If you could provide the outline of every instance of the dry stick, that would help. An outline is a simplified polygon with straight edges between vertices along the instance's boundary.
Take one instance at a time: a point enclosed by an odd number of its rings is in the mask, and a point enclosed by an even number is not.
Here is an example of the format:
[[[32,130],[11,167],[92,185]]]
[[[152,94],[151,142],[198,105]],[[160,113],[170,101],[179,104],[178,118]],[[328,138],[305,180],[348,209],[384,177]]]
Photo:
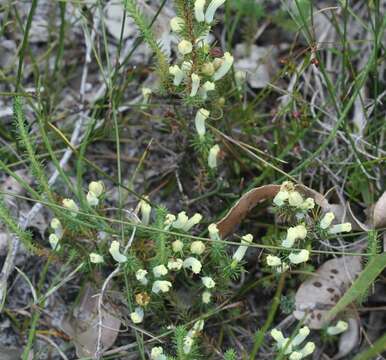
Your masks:
[[[0,275],[0,307],[5,300],[7,281],[14,268],[14,263],[20,244],[20,240],[17,236],[13,235],[10,238],[9,250]],[[64,168],[71,157],[73,153],[73,148],[80,142],[83,135],[81,131],[84,120],[86,118],[89,111],[86,111],[80,114],[80,119],[76,124],[71,137],[70,142],[72,146],[68,147],[65,152],[59,163],[61,168]],[[88,66],[91,61],[91,57],[92,45],[94,41],[96,33],[94,29],[93,29],[89,42],[85,34],[86,42],[86,49],[85,62],[82,75],[82,79],[80,87],[80,94],[82,101],[84,100],[85,84],[87,80]],[[43,205],[40,203],[35,203],[29,212],[23,219],[22,215],[19,220],[20,229],[25,230],[28,226],[30,222],[37,214],[41,209]],[[54,185],[59,175],[57,168],[55,170],[48,182],[50,187]],[[100,90],[104,91],[105,85],[102,85]],[[98,95],[102,92],[98,91]]]
[[[41,339],[45,341],[49,344],[54,348],[56,349],[56,350],[59,354],[63,360],[68,360],[67,356],[64,353],[56,343],[50,338],[46,336],[41,334],[37,334],[36,336]]]
[[[95,358],[99,360],[103,356],[102,341],[103,318],[102,313],[103,297],[109,283],[115,276],[115,275],[119,273],[121,269],[122,263],[118,263],[118,264],[114,271],[107,277],[102,286],[102,288],[98,298],[98,329],[97,348],[95,354]],[[124,254],[126,255],[134,239],[136,228],[134,225],[133,230],[127,245],[124,250]]]

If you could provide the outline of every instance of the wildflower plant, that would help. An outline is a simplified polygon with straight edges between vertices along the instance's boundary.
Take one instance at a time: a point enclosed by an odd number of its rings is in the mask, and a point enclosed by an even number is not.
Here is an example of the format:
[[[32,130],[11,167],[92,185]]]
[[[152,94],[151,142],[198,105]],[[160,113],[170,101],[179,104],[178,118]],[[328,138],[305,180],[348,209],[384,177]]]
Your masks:
[[[186,105],[193,109],[194,117],[194,123],[197,134],[193,141],[193,145],[201,155],[202,162],[212,174],[217,166],[217,158],[220,148],[206,130],[206,122],[210,120],[212,104],[218,95],[218,88],[222,81],[230,71],[234,60],[232,55],[212,46],[210,42],[211,30],[215,22],[215,16],[218,9],[224,4],[226,0],[217,0],[207,1],[203,0],[189,1],[175,0],[177,16],[170,20],[170,28],[178,40],[177,52],[177,61],[169,66],[170,83],[169,92],[182,98]]]
[[[183,288],[195,299],[191,311],[191,317],[196,319],[216,305],[217,297],[229,291],[230,281],[238,276],[242,268],[243,261],[249,245],[253,242],[253,236],[248,234],[241,237],[240,245],[234,249],[223,242],[216,224],[205,226],[208,238],[198,238],[194,235],[202,225],[203,217],[200,213],[187,214],[184,210],[176,214],[169,213],[163,206],[153,207],[149,198],[145,196],[138,203],[137,210],[139,215],[134,217],[135,221],[123,229],[124,239],[118,236],[114,228],[96,221],[101,231],[79,232],[92,239],[82,250],[87,260],[85,271],[92,273],[95,271],[117,269],[121,270],[115,281],[119,284],[130,284],[132,290],[127,296],[128,307],[129,311],[128,316],[133,325],[140,326],[156,316],[161,326],[169,326],[171,321],[177,324],[175,328],[175,352],[184,354],[184,359],[195,359],[200,345],[198,338],[204,327],[204,320],[194,321],[193,327],[178,326],[179,319],[171,311],[170,316],[161,316],[166,306],[175,302],[179,289]],[[49,240],[52,250],[65,257],[69,248],[68,244],[74,232],[79,230],[78,222],[92,224],[94,217],[100,218],[106,208],[105,199],[106,189],[103,181],[92,181],[82,195],[84,202],[68,197],[60,201],[64,212],[58,217],[53,217],[51,221]],[[165,349],[154,347],[150,357],[159,359],[170,358]],[[134,227],[137,231],[135,240],[132,245],[126,237],[132,232]],[[63,220],[58,219],[63,215]]]
[[[276,344],[278,351],[285,354],[289,360],[300,360],[310,355],[314,352],[315,348],[315,344],[310,341],[303,345],[304,342],[310,333],[310,330],[306,325],[298,330],[297,334],[293,337],[285,337],[281,331],[277,329],[272,329],[270,333]]]
[[[333,212],[328,212],[320,216],[315,214],[315,203],[314,199],[310,197],[306,198],[298,191],[292,182],[286,181],[281,185],[280,190],[273,199],[273,204],[275,213],[290,225],[285,232],[280,235],[275,244],[282,248],[273,254],[266,255],[266,264],[271,268],[278,272],[283,272],[292,267],[306,263],[309,261],[313,243],[319,239],[334,235],[351,231],[351,223],[332,224],[335,218]]]

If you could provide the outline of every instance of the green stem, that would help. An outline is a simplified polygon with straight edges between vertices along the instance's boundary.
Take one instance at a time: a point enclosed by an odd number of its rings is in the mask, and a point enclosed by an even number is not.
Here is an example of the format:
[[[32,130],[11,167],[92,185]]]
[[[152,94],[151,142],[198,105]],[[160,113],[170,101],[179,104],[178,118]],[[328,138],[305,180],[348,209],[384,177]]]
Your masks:
[[[268,317],[262,328],[256,333],[255,338],[254,344],[249,359],[252,360],[256,359],[256,356],[264,340],[264,337],[268,329],[271,325],[273,321],[281,300],[281,295],[283,291],[285,283],[286,273],[282,273],[280,276],[279,283],[274,296],[271,307],[269,312]]]
[[[19,55],[19,60],[17,76],[16,87],[16,92],[20,91],[20,87],[22,72],[23,64],[24,60],[24,56],[28,41],[28,37],[32,22],[32,19],[35,12],[37,6],[38,0],[32,0],[31,8],[30,9],[27,20],[26,27],[24,33],[23,40]]]

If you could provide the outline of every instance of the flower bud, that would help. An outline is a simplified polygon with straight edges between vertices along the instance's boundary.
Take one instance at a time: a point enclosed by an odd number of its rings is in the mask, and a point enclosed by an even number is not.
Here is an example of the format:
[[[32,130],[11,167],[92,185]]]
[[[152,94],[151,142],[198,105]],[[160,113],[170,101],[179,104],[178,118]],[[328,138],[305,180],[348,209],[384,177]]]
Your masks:
[[[181,269],[183,264],[183,260],[181,259],[170,259],[168,262],[167,266],[169,270],[173,271],[177,271]]]
[[[201,255],[205,250],[205,244],[201,241],[193,241],[190,247],[191,254],[192,253],[196,255]]]
[[[205,305],[206,304],[210,303],[211,299],[211,293],[208,291],[204,291],[202,294],[202,301]]]
[[[61,246],[60,247],[59,240],[60,240],[56,234],[50,234],[49,237],[49,242],[53,250],[59,251]]]
[[[280,266],[281,264],[282,263],[280,258],[276,256],[270,255],[268,255],[266,259],[267,263],[268,266],[272,266],[277,267],[275,266]]]
[[[182,55],[186,55],[192,52],[193,48],[192,44],[191,42],[186,40],[182,40],[178,45],[178,50]]]
[[[140,307],[136,307],[134,312],[131,313],[130,316],[131,319],[134,324],[137,324],[142,322],[144,317],[144,312],[142,308]]]
[[[194,4],[194,7],[195,17],[198,23],[199,22],[204,22],[205,20],[204,8],[206,0],[196,0]]]
[[[74,201],[75,200],[69,199],[63,199],[62,202],[63,206],[69,210],[71,210],[71,214],[74,216],[76,216],[78,211],[79,211],[79,207],[77,205]]]
[[[183,242],[180,240],[175,240],[172,244],[172,248],[173,252],[178,253],[176,252],[181,252],[183,249]]]
[[[320,228],[325,230],[326,229],[330,226],[335,217],[334,213],[332,212],[327,212],[321,220],[320,223]]]
[[[100,264],[98,263],[103,263],[104,261],[103,256],[100,255],[96,253],[90,253],[89,255],[90,261],[91,263]]]
[[[193,273],[197,274],[201,272],[202,266],[201,262],[195,258],[193,257],[188,257],[188,258],[184,260],[183,267],[191,269]]]
[[[228,72],[232,66],[233,64],[234,59],[232,55],[228,52],[227,51],[224,55],[224,61],[220,67],[218,69],[213,76],[213,78],[216,82],[217,81],[224,77]]]
[[[184,22],[183,18],[179,17],[175,16],[177,17],[173,17],[170,21],[170,26],[173,32],[178,33],[182,30],[184,26]]]
[[[219,145],[216,144],[210,149],[208,157],[208,164],[209,168],[214,169],[217,167],[217,159],[220,152],[220,148]]]
[[[224,4],[225,0],[212,0],[210,4],[209,4],[205,14],[205,20],[207,23],[211,23],[213,21],[215,12],[216,12],[219,7]]]
[[[302,355],[302,358],[304,358],[313,353],[315,349],[315,344],[312,342],[307,342],[307,343],[300,351]]]
[[[276,195],[273,200],[273,203],[278,206],[280,207],[284,205],[285,201],[288,200],[289,194],[289,192],[284,190],[280,190]]]
[[[335,234],[343,232],[349,232],[352,230],[352,226],[351,223],[343,223],[341,224],[337,224],[332,226],[329,230],[329,234]]]
[[[329,326],[327,329],[327,333],[330,335],[337,335],[344,332],[348,329],[348,323],[344,321],[340,320],[339,320],[335,326]]]
[[[215,283],[213,279],[210,277],[203,277],[201,278],[202,282],[206,288],[210,289],[214,287],[215,287]]]
[[[148,225],[149,223],[151,211],[151,206],[147,201],[143,200],[141,200],[140,203],[140,207],[142,218],[141,220],[144,225]]]
[[[213,63],[212,63],[208,62],[210,63],[204,63],[201,70],[204,75],[208,76],[212,76],[214,74],[215,70]]]
[[[148,274],[147,270],[142,269],[138,269],[140,270],[137,270],[135,275],[137,280],[143,285],[147,285],[148,281],[147,277],[146,279],[147,272]]]
[[[153,347],[151,351],[151,360],[166,360],[167,358],[163,353],[163,348],[161,347]]]
[[[310,210],[314,208],[315,206],[315,202],[313,198],[308,198],[301,204],[300,209],[305,210]]]
[[[199,92],[200,97],[204,100],[206,100],[208,96],[207,93],[211,91],[215,90],[215,85],[213,82],[207,81],[200,87]]]
[[[299,345],[306,339],[310,332],[310,329],[306,326],[305,326],[301,328],[298,333],[294,338],[291,343],[294,347]]]
[[[299,264],[305,262],[307,262],[309,259],[309,251],[305,249],[303,249],[298,253],[290,253],[289,258],[290,262],[294,264]]]
[[[190,97],[194,97],[196,95],[200,85],[200,78],[197,74],[193,73],[191,76],[191,82],[192,80],[191,88]]]
[[[160,264],[162,265],[155,266],[153,269],[153,273],[156,278],[166,275],[168,272],[167,268],[164,265]]]
[[[189,219],[188,220],[185,225],[183,229],[184,231],[188,232],[191,228],[199,223],[202,219],[202,215],[198,213],[196,213]]]
[[[184,61],[181,65],[181,70],[186,74],[190,73],[190,72],[192,68],[192,62],[190,61]]]
[[[195,125],[197,132],[200,137],[202,137],[205,135],[206,129],[205,122],[208,117],[209,117],[210,113],[209,111],[203,108],[202,108],[198,110],[195,117]]]
[[[96,197],[100,197],[103,193],[105,189],[105,187],[102,181],[93,181],[89,184],[88,188],[90,192],[94,193]]]
[[[123,263],[127,261],[127,257],[123,254],[120,253],[120,251],[119,246],[120,248],[119,242],[114,240],[111,244],[109,250],[110,253],[114,260],[118,262],[119,263]]]
[[[293,191],[289,193],[288,202],[290,206],[298,208],[299,207],[302,205],[304,201],[303,198],[300,193],[296,191]]]
[[[152,288],[152,292],[156,293],[157,294],[160,292],[165,293],[169,291],[172,286],[172,283],[168,281],[158,280],[156,280],[153,284]]]
[[[183,229],[185,226],[188,220],[188,216],[187,216],[185,211],[183,211],[179,213],[177,217],[177,220],[173,222],[172,226],[177,229]]]
[[[219,230],[216,224],[213,223],[208,226],[209,235],[212,240],[220,240],[219,231]]]
[[[178,65],[174,65],[169,67],[169,73],[174,76],[173,85],[175,86],[179,86],[183,80],[185,73],[180,69]]]
[[[232,257],[235,262],[239,262],[243,259],[248,248],[248,246],[242,245],[238,247],[238,248]],[[241,240],[241,244],[248,244],[252,243],[253,239],[253,236],[250,234],[246,234],[248,235],[244,235]]]

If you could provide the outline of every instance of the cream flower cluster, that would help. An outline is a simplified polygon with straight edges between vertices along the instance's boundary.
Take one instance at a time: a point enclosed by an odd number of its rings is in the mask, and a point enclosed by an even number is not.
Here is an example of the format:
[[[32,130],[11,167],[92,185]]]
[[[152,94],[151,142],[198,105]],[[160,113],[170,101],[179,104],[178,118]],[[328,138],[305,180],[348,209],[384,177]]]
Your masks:
[[[304,358],[308,356],[314,352],[315,348],[315,344],[312,342],[308,342],[301,348],[299,347],[309,335],[310,331],[308,327],[306,325],[300,329],[296,335],[292,340],[283,336],[283,334],[280,330],[274,329],[270,333],[273,339],[276,341],[278,349],[285,349],[284,354],[289,356],[289,360],[299,360]]]
[[[145,198],[141,200],[139,206],[140,206],[141,216],[141,220],[144,225],[148,225],[150,220],[151,210],[152,209],[151,206],[147,200],[148,200],[148,197],[143,197]]]
[[[190,218],[187,216],[185,211],[183,211],[178,214],[177,219],[172,222],[171,225],[173,228],[187,232],[194,226],[198,224],[201,220],[202,219],[202,215],[197,213],[195,214]]]
[[[183,18],[178,16],[171,19],[170,24],[171,30],[179,36],[180,38],[177,48],[182,59],[180,64],[174,64],[169,67],[169,73],[173,80],[173,85],[177,87],[184,84],[189,97],[197,97],[204,102],[208,99],[209,94],[215,90],[216,86],[215,82],[221,80],[231,70],[234,60],[233,56],[229,52],[225,52],[222,57],[210,58],[210,48],[207,42],[208,35],[216,12],[219,7],[225,3],[225,0],[212,0],[208,4],[206,0],[196,0],[194,3],[194,20],[197,24],[202,23],[206,23],[205,29],[202,34],[195,34],[196,40],[192,44],[191,36],[187,37],[188,30],[192,32],[191,28],[188,29]],[[202,108],[197,111],[195,119],[195,124],[198,135],[202,138],[205,134],[205,122],[210,114],[209,110]],[[217,166],[216,160],[219,150],[218,146],[211,150],[208,160],[209,167],[214,168]],[[205,58],[209,58],[205,63],[197,63],[201,53]],[[203,26],[193,26],[194,29],[199,28]]]
[[[329,326],[327,329],[327,334],[330,335],[336,335],[340,334],[344,332],[348,329],[348,323],[344,321],[340,320],[339,320],[335,326]]]
[[[66,209],[70,210],[70,212],[72,216],[76,217],[79,211],[79,207],[78,206],[73,199],[70,199],[66,198],[62,200],[62,204]]]
[[[59,251],[61,247],[59,243],[63,236],[64,231],[61,223],[58,218],[54,218],[51,220],[50,227],[55,231],[49,235],[49,242],[51,246],[52,250]]]
[[[294,184],[290,181],[286,181],[281,186],[279,191],[276,195],[273,200],[274,205],[280,208],[287,206],[296,213],[296,218],[300,221],[304,221],[306,213],[315,207],[314,199],[310,198],[304,199],[302,195],[297,191]],[[281,272],[285,271],[289,268],[289,264],[300,264],[309,260],[310,252],[306,249],[302,249],[299,251],[292,251],[287,258],[288,262],[283,260],[279,257],[274,255],[268,255],[266,259],[267,265],[275,268],[277,272]],[[294,226],[288,228],[285,238],[281,241],[281,246],[290,250],[294,246],[297,241],[301,241],[306,239],[308,234],[306,226],[303,222]]]
[[[189,256],[184,259],[177,257],[173,257],[169,259],[166,266],[162,264],[153,267],[152,272],[155,280],[152,285],[152,292],[156,294],[167,293],[172,288],[172,284],[170,281],[158,279],[168,275],[169,271],[176,272],[182,269],[190,270],[193,274],[197,275],[201,273],[203,266],[199,258],[204,254],[206,247],[202,241],[197,240],[192,242],[190,245],[190,249],[191,256]],[[202,294],[202,302],[206,304],[210,303],[212,295],[211,291],[216,285],[216,283],[211,276],[202,276],[201,281],[204,287],[204,290]],[[149,284],[148,271],[144,269],[140,269],[136,271],[135,276],[137,280],[140,284],[145,286]],[[171,243],[172,251],[177,255],[183,254],[184,244],[181,240],[178,239]],[[220,240],[219,231],[215,223],[208,226],[209,235],[212,240]],[[242,245],[236,254],[235,258],[242,260],[241,259],[243,255],[239,252],[245,253],[246,246]],[[252,240],[251,235],[247,235],[242,241],[242,244],[248,243]],[[175,217],[170,217],[169,215],[168,223],[172,224],[175,220]],[[138,319],[137,314],[133,314],[133,316]]]
[[[120,245],[118,241],[115,240],[111,242],[109,250],[110,255],[111,255],[116,262],[120,263],[124,263],[127,261],[127,257],[123,254],[120,251]]]
[[[225,3],[225,0],[211,0],[205,12],[205,7],[206,1],[204,0],[196,0],[194,6],[195,17],[198,23],[199,22],[204,22],[204,21],[209,24],[213,22],[214,17],[215,13],[219,7]]]
[[[183,350],[184,354],[189,354],[191,351],[194,342],[194,338],[198,336],[199,333],[203,330],[204,326],[204,320],[198,320],[193,326],[193,327],[184,338]]]
[[[349,232],[353,229],[351,223],[347,222],[346,223],[336,224],[332,225],[333,220],[335,219],[335,215],[331,212],[327,212],[320,221],[319,226],[322,230],[326,230],[331,235],[344,232]]]
[[[90,206],[97,206],[99,203],[99,199],[104,192],[105,190],[104,183],[101,181],[91,181],[88,187],[88,192],[86,196],[87,201]]]
[[[188,30],[183,18],[178,16],[171,19],[170,24],[171,30],[180,36],[180,39],[177,47],[182,59],[181,65],[174,64],[169,67],[169,73],[173,80],[173,85],[176,87],[184,85],[190,98],[197,96],[204,103],[208,98],[209,94],[215,90],[216,86],[215,82],[220,80],[226,76],[234,64],[234,59],[230,52],[225,52],[222,57],[218,57],[210,59],[209,46],[207,42],[208,35],[216,12],[220,6],[224,4],[226,0],[213,0],[209,2],[206,0],[194,0],[194,19],[196,23],[207,23],[203,34],[195,35],[196,39],[194,44],[190,38],[183,38]],[[205,136],[206,130],[206,122],[211,112],[203,107],[197,110],[195,117],[195,127],[198,135],[201,139]],[[211,169],[216,169],[218,165],[218,159],[220,152],[220,148],[217,143],[210,148],[208,155],[208,167]],[[197,63],[198,56],[196,56],[202,53],[208,60],[204,63]]]
[[[273,202],[276,206],[281,207],[287,205],[299,211],[306,211],[310,210],[314,208],[315,204],[314,200],[312,198],[308,198],[304,199],[300,193],[296,191],[293,183],[289,181],[285,181],[281,186],[280,190],[274,198]]]
[[[165,265],[161,264],[153,267],[152,271],[154,276],[155,280],[152,285],[152,292],[156,294],[165,293],[169,292],[172,287],[172,282],[165,280],[160,280],[158,279],[166,275],[167,275],[169,270],[176,270],[176,268],[170,266],[171,262],[169,260],[168,269]],[[135,274],[136,279],[140,284],[144,286],[148,285],[149,281],[147,277],[148,271],[144,269],[138,269]],[[136,307],[135,311],[130,314],[131,320],[135,323],[142,323],[144,316],[144,310],[140,307]],[[182,264],[178,267],[181,268]],[[182,263],[182,260],[178,259]]]
[[[167,356],[164,353],[164,351],[162,347],[159,346],[157,347],[152,348],[151,353],[151,357],[150,355],[151,360],[167,360]]]
[[[241,262],[244,257],[249,245],[251,244],[253,240],[253,236],[250,234],[246,234],[248,235],[244,235],[241,239],[241,244],[237,249],[232,258],[233,260],[231,264],[231,268],[235,268],[239,262]]]

